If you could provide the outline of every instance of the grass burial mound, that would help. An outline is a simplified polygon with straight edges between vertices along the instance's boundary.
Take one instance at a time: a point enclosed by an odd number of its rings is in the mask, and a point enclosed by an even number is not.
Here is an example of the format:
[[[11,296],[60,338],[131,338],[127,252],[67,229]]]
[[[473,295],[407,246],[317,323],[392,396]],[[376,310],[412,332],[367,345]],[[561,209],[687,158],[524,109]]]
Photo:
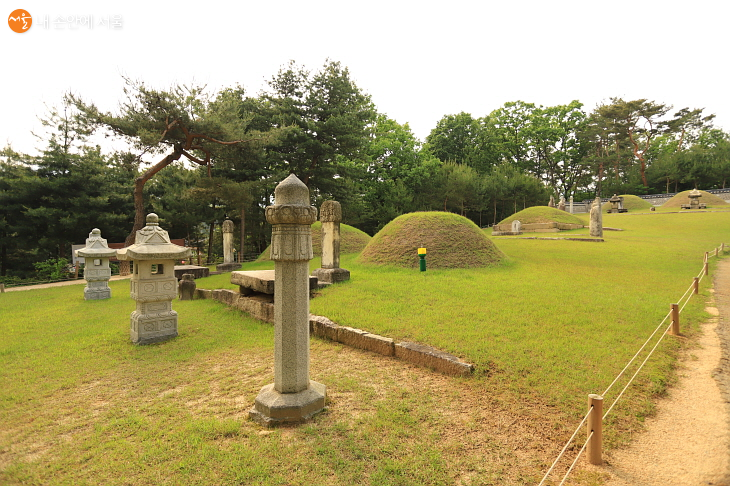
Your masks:
[[[340,224],[340,231],[341,238],[340,245],[340,254],[351,253],[359,253],[364,249],[371,239],[368,234],[356,228],[345,224]],[[312,226],[312,236],[313,252],[315,256],[320,256],[322,252],[321,243],[322,233],[321,222],[317,221]],[[270,246],[268,246],[257,259],[257,261],[270,261]]]
[[[633,195],[622,195],[619,197],[623,197],[623,208],[632,211],[643,211],[650,210],[653,205],[647,201],[637,196]],[[610,202],[607,202],[602,205],[602,210],[605,214],[612,206]]]
[[[469,268],[489,266],[499,262],[504,256],[476,224],[464,217],[449,212],[416,212],[399,216],[377,233],[363,251],[359,259],[361,263],[412,268],[418,267],[417,249],[423,247],[427,249],[427,264],[429,268]]]
[[[690,204],[690,199],[688,196],[691,191],[684,191],[677,194],[661,206],[663,208],[679,208],[684,204]],[[705,203],[709,207],[725,206],[727,205],[726,201],[710,193],[701,190],[699,191],[702,195],[699,199],[699,203]]]
[[[502,220],[498,225],[510,224],[517,219],[523,225],[528,224],[551,223],[578,224],[583,225],[583,221],[568,212],[547,206],[534,206],[518,212]]]

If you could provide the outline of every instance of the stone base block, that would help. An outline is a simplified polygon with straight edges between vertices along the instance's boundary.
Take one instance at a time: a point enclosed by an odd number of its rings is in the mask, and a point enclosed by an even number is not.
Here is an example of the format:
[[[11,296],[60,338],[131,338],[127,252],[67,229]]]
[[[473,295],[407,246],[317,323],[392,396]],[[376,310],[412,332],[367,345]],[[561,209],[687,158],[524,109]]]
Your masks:
[[[310,380],[309,389],[296,393],[280,393],[274,389],[274,384],[266,385],[256,398],[254,407],[249,412],[249,418],[261,425],[269,427],[281,424],[293,424],[305,422],[324,409],[326,396],[326,386]]]
[[[130,338],[132,343],[142,345],[165,341],[178,336],[177,326],[178,316],[177,311],[169,311],[162,316],[158,315],[141,314],[134,310],[131,315]]]
[[[313,271],[312,274],[313,276],[317,277],[318,281],[322,283],[326,283],[331,284],[346,281],[350,279],[350,274],[349,270],[344,269],[340,268],[332,268],[328,269],[324,268],[320,268]]]
[[[234,271],[239,269],[243,266],[239,263],[231,262],[232,263],[227,263],[217,264],[215,269],[219,272],[225,273]]]
[[[108,288],[96,288],[92,289],[88,288],[84,289],[84,300],[102,300],[111,298],[111,289],[107,287]]]

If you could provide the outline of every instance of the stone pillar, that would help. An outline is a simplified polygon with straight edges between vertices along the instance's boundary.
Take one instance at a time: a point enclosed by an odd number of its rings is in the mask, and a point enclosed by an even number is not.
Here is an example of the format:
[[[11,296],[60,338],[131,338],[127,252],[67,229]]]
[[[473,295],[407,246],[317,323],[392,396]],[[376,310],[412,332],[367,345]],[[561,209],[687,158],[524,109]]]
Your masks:
[[[233,240],[234,224],[230,219],[226,219],[222,224],[223,242],[224,263],[216,265],[216,269],[219,271],[226,272],[237,270],[241,268],[241,264],[235,262],[233,254]]]
[[[574,210],[573,205],[574,201],[573,196],[570,196],[569,205],[570,203],[570,214],[574,214]]]
[[[178,285],[178,296],[179,300],[193,300],[195,295],[196,285],[193,274],[183,274],[181,280]]]
[[[293,173],[275,188],[275,204],[266,208],[267,221],[272,225],[271,259],[275,262],[274,311],[275,342],[274,361],[275,382],[264,387],[256,398],[254,408],[248,413],[251,419],[265,426],[281,423],[296,423],[305,421],[324,408],[326,393],[325,385],[309,380],[309,262],[312,258],[311,225],[316,219],[317,209],[309,204],[309,190]]]
[[[349,280],[351,274],[348,270],[340,268],[340,223],[342,219],[341,204],[336,201],[330,200],[323,203],[320,210],[320,220],[322,224],[322,253],[321,268],[314,270],[313,275],[317,277],[319,282],[328,283],[335,283]]]
[[[603,237],[602,218],[602,214],[601,201],[600,197],[596,197],[592,206],[590,210],[590,219],[589,232],[590,236],[597,237]]]
[[[171,308],[171,301],[177,296],[177,280],[174,274],[175,261],[189,257],[190,253],[189,249],[171,243],[167,232],[159,227],[158,216],[151,212],[147,217],[147,225],[137,232],[135,244],[117,251],[118,258],[123,261],[134,260],[132,277],[130,283],[131,297],[136,301],[136,309],[130,315],[130,339],[135,344],[146,344],[168,340],[177,336],[178,313]]]
[[[111,298],[111,289],[107,286],[111,276],[111,270],[109,264],[109,259],[117,254],[116,250],[110,249],[107,245],[107,240],[101,237],[100,229],[94,228],[86,241],[86,247],[76,251],[76,256],[84,258],[84,277],[87,282],[87,286],[84,290],[84,300],[101,300]]]

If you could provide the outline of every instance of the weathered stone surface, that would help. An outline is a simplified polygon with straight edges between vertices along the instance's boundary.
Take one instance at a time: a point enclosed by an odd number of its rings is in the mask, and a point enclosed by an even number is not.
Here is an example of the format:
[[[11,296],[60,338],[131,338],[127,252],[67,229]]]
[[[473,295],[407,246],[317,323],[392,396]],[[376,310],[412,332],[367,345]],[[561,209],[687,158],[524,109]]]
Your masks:
[[[274,280],[274,383],[263,388],[256,398],[254,407],[249,413],[252,420],[267,426],[276,423],[296,423],[306,420],[324,408],[326,395],[326,386],[309,380],[309,306],[310,290],[309,261],[313,257],[310,226],[316,219],[317,210],[309,203],[309,189],[292,173],[275,188],[275,205],[266,208],[267,220],[272,226],[271,258],[275,261]]]
[[[600,197],[596,197],[590,211],[590,217],[589,234],[590,236],[602,238],[603,237],[602,220],[602,211],[601,206],[602,206]]]
[[[550,198],[548,205],[550,207],[555,208],[555,203],[554,196],[551,195]]]
[[[559,203],[557,208],[560,210],[565,211],[566,205],[565,197],[561,195]]]
[[[473,365],[463,362],[454,356],[431,347],[409,342],[400,342],[395,345],[395,356],[399,358],[417,365],[431,368],[446,374],[461,376],[470,375],[473,371]]]
[[[178,290],[179,300],[193,300],[195,295],[196,285],[192,274],[184,274],[181,280],[178,285]]]
[[[339,332],[340,326],[325,317],[312,315],[310,313],[310,331],[312,334],[322,338],[331,340],[339,343]]]
[[[101,237],[100,229],[94,228],[89,235],[86,241],[86,246],[76,251],[76,256],[84,258],[84,277],[87,282],[87,286],[84,290],[84,300],[101,300],[111,298],[111,290],[108,286],[108,282],[111,277],[111,270],[109,264],[109,259],[116,255],[116,250],[110,249],[107,245],[107,240]]]
[[[198,299],[212,299],[213,297],[213,291],[208,289],[196,289],[195,294],[195,298]]]
[[[511,232],[515,234],[519,234],[521,233],[522,225],[520,221],[518,220],[514,220],[511,224]]]
[[[193,278],[196,279],[210,276],[210,272],[209,268],[204,266],[188,265],[174,265],[174,272],[175,276],[179,281],[184,274],[189,274],[193,275]]]
[[[325,408],[326,392],[325,385],[310,380],[307,388],[297,393],[281,393],[276,390],[274,384],[266,385],[257,396],[254,407],[249,413],[250,419],[264,426],[268,427],[279,424],[289,424],[304,423]]]
[[[209,298],[222,302],[229,306],[245,312],[257,319],[267,322],[274,323],[274,313],[273,296],[264,294],[255,294],[248,296],[241,295],[239,292],[227,289],[217,289],[212,291]]]
[[[312,276],[317,278],[318,282],[328,284],[332,284],[341,282],[346,281],[350,279],[350,274],[349,270],[344,269],[340,268],[320,268],[313,271]]]
[[[254,292],[257,292],[274,295],[275,274],[275,270],[260,270],[258,271],[235,271],[231,273],[231,283],[249,289]]]
[[[316,275],[319,281],[326,284],[332,284],[348,280],[350,279],[350,272],[344,269],[340,269],[340,244],[341,238],[340,234],[341,206],[339,202],[331,200],[323,202],[320,213],[320,219],[322,223],[322,240],[321,245],[322,249],[321,268],[314,271],[312,275]]]
[[[167,232],[159,228],[157,215],[150,213],[147,217],[147,226],[137,232],[135,244],[117,251],[118,259],[123,260],[134,260],[134,270],[130,283],[131,296],[136,302],[136,310],[132,312],[130,320],[130,338],[134,344],[147,344],[166,340],[177,336],[177,313],[171,307],[171,302],[177,294],[177,279],[174,272],[175,259],[189,257],[190,250],[171,243]]]

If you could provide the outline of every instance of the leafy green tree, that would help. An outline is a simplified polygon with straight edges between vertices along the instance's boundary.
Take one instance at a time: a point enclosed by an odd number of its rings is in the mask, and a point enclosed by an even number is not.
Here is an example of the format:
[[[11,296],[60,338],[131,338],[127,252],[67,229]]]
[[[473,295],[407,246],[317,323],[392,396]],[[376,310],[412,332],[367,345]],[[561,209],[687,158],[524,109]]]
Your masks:
[[[83,115],[86,122],[97,129],[107,131],[130,144],[137,151],[139,160],[146,154],[161,155],[161,159],[139,174],[134,181],[134,200],[135,218],[133,227],[126,240],[127,245],[132,244],[138,230],[144,226],[145,218],[144,191],[145,184],[160,171],[182,157],[193,163],[206,167],[210,173],[214,153],[219,153],[222,148],[269,140],[275,133],[264,134],[250,128],[250,122],[253,117],[244,113],[240,98],[227,89],[214,98],[207,94],[204,87],[194,86],[190,87],[177,85],[167,91],[150,89],[143,84],[126,79],[127,85],[124,90],[127,98],[122,104],[118,114],[101,111],[92,103],[88,103],[71,93],[66,97]]]
[[[315,194],[335,196],[344,195],[340,189],[344,180],[350,176],[348,172],[357,166],[347,161],[364,158],[370,141],[370,127],[375,120],[376,112],[369,95],[364,94],[351,78],[349,70],[338,62],[327,61],[319,71],[312,73],[292,62],[280,70],[269,82],[269,90],[263,94],[260,115],[267,122],[269,127],[283,129],[283,134],[278,144],[268,149],[269,166],[297,175]]]
[[[498,151],[497,144],[489,125],[485,123],[483,119],[475,119],[468,113],[462,112],[455,115],[445,115],[425,139],[429,149],[441,162],[453,162],[461,164],[465,164],[481,173],[486,173],[499,162],[500,155]]]

